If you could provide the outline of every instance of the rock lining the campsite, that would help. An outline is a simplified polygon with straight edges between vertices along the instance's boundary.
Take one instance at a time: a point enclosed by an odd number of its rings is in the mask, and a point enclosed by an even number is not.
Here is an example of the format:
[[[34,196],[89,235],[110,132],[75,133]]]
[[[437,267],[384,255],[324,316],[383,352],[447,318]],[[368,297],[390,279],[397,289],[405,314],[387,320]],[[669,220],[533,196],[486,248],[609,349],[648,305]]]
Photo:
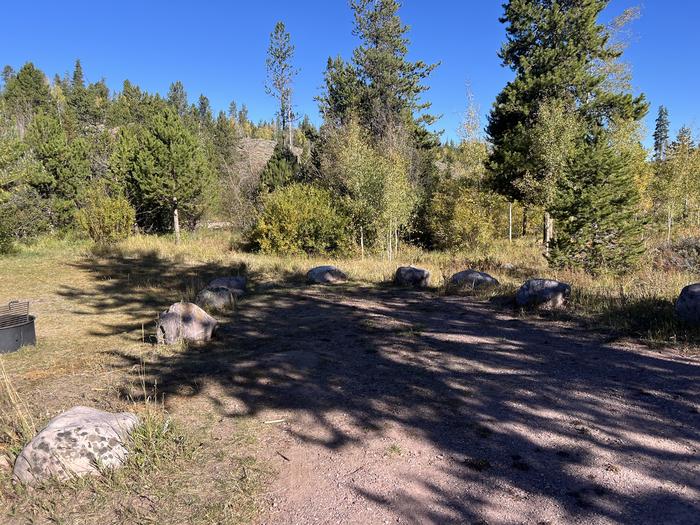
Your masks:
[[[682,290],[675,304],[675,311],[678,318],[687,323],[696,325],[700,324],[700,283],[696,283],[685,286]]]
[[[32,440],[22,451],[15,462],[13,475],[15,480],[28,485],[38,485],[52,478],[63,481],[76,477],[99,474],[101,469],[120,468],[128,455],[127,444],[132,431],[139,423],[138,417],[132,413],[111,413],[83,406],[76,406],[54,418]]]
[[[499,281],[495,278],[487,273],[472,269],[468,269],[454,274],[450,279],[448,287],[453,290],[471,290],[500,285]]]
[[[167,311],[160,314],[156,327],[156,339],[159,344],[174,344],[184,340],[188,342],[201,342],[210,340],[218,324],[217,320],[195,304],[187,302],[174,303]]]
[[[426,288],[429,286],[430,272],[426,269],[410,266],[406,267],[401,267],[397,268],[394,279],[395,285],[417,288]]]
[[[571,292],[571,287],[569,284],[550,279],[530,279],[521,286],[516,295],[516,302],[518,306],[525,308],[557,309],[563,307]]]
[[[308,283],[313,284],[333,284],[345,282],[347,281],[347,275],[335,266],[329,265],[324,265],[313,268],[307,272],[306,278]]]

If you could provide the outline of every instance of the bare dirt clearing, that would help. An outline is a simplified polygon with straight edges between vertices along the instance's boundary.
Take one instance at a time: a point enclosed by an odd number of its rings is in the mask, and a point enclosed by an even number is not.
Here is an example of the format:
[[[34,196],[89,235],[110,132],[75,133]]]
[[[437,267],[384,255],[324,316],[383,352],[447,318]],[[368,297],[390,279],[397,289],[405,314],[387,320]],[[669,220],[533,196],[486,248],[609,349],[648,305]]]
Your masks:
[[[49,414],[79,403],[120,410],[125,389],[137,397],[144,372],[147,385],[156,385],[175,421],[198,436],[197,460],[179,464],[124,496],[102,493],[97,514],[38,509],[26,521],[17,507],[11,523],[61,518],[68,523],[231,523],[255,518],[259,523],[697,523],[700,503],[700,360],[668,350],[656,351],[630,343],[621,344],[570,324],[526,317],[473,299],[355,284],[305,287],[288,274],[278,277],[293,286],[261,285],[231,317],[224,318],[216,342],[182,349],[161,349],[142,342],[141,323],[148,329],[157,311],[231,267],[216,264],[186,265],[145,255],[137,260],[115,256],[101,262],[79,259],[48,267],[40,282],[29,274],[6,285],[35,301],[40,321],[41,346],[7,357],[8,369],[25,400]],[[256,492],[263,498],[258,511],[233,512],[240,503],[227,495],[248,490],[245,485],[259,470],[276,473]],[[39,261],[15,261],[27,269]],[[251,282],[262,282],[252,270]]]
[[[423,293],[371,288],[315,288],[270,290],[251,299],[221,331],[218,344],[145,364],[176,409],[190,397],[204,397],[214,402],[221,417],[250,416],[274,428],[266,433],[259,453],[280,473],[268,496],[268,509],[261,519],[262,523],[539,523],[693,523],[700,512],[700,381],[700,366],[696,360],[631,346],[618,346],[568,325],[521,319],[465,298],[439,298]]]

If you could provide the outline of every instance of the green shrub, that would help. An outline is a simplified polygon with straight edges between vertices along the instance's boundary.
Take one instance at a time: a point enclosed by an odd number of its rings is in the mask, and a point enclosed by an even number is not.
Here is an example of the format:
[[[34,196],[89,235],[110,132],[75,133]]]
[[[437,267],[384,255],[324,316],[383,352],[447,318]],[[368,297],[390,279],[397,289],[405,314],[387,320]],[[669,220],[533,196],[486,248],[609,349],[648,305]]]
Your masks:
[[[254,248],[265,253],[288,254],[315,254],[336,253],[345,251],[349,247],[347,220],[333,205],[330,193],[323,189],[307,184],[296,183],[277,190],[263,197],[263,209],[251,233],[251,242]]]
[[[449,179],[441,182],[430,202],[427,221],[433,245],[438,249],[453,250],[487,246],[491,244],[497,233],[494,219],[495,205],[493,197],[489,198],[474,188],[470,187],[466,181]]]
[[[77,222],[93,241],[99,244],[113,244],[126,238],[131,234],[135,218],[135,210],[123,196],[108,196],[104,189],[100,188],[87,192],[83,197],[83,205],[77,213]]]

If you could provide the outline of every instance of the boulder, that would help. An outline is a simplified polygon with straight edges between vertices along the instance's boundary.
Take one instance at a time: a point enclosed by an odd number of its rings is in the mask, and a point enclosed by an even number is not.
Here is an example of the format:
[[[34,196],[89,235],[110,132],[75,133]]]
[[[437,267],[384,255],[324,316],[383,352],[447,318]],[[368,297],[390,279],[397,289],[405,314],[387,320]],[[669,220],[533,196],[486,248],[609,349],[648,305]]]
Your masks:
[[[217,321],[196,304],[186,302],[174,303],[167,311],[161,313],[156,324],[156,334],[157,342],[161,344],[173,344],[183,340],[190,342],[206,341],[210,340],[217,325]]]
[[[347,281],[347,275],[343,272],[334,266],[326,265],[328,266],[320,266],[313,268],[307,272],[307,283],[326,284],[331,284],[345,282]]]
[[[230,276],[226,277],[220,277],[216,278],[209,282],[206,288],[214,288],[223,287],[228,288],[232,290],[239,290],[241,294],[245,291],[247,280],[246,276]]]
[[[685,286],[682,290],[675,304],[675,311],[678,318],[687,323],[692,324],[700,324],[700,283],[696,283]]]
[[[136,415],[131,413],[110,413],[86,407],[79,406],[70,409],[56,417],[26,445],[17,458],[14,467],[14,478],[19,482],[30,485],[38,484],[51,478],[65,480],[78,476],[99,474],[101,469],[107,468],[114,469],[122,465],[128,453],[126,444],[131,433],[139,421]]]
[[[469,269],[454,274],[450,279],[448,285],[449,288],[455,290],[471,290],[499,285],[499,281],[490,275],[486,273],[471,269]]]
[[[411,266],[406,267],[400,267],[397,269],[395,274],[394,283],[400,286],[408,286],[418,288],[425,288],[429,286],[430,272],[427,270]]]
[[[237,299],[243,295],[243,290],[230,288],[221,286],[215,287],[208,287],[200,291],[196,298],[195,303],[203,309],[224,312],[234,310]]]
[[[547,279],[530,279],[521,286],[516,295],[516,302],[518,306],[549,309],[553,309],[562,307],[569,296],[571,291],[570,285],[559,281]]]

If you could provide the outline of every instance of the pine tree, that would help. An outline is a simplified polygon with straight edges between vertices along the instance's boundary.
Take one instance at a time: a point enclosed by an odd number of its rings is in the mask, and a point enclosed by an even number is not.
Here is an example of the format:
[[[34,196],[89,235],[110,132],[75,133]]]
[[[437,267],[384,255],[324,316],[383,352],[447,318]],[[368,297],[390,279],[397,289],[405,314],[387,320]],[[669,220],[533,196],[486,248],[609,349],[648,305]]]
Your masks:
[[[197,116],[199,123],[202,128],[208,128],[212,125],[213,121],[213,117],[211,108],[210,103],[208,98],[202,94],[198,99],[197,112]]]
[[[558,224],[558,236],[551,242],[550,263],[556,267],[571,266],[580,267],[591,273],[605,271],[622,272],[634,266],[643,251],[643,223],[637,215],[639,195],[635,187],[628,160],[613,149],[607,141],[601,139],[593,146],[584,150],[577,162],[572,165],[572,174],[560,189],[559,197],[552,209],[552,214]]]
[[[354,25],[353,34],[360,39],[360,45],[354,50],[352,64],[345,63],[340,57],[328,60],[325,76],[325,92],[319,99],[322,112],[329,122],[345,124],[354,117],[360,118],[360,124],[369,131],[374,141],[378,142],[405,130],[415,139],[431,141],[424,131],[425,126],[435,123],[436,117],[423,112],[431,107],[429,102],[420,102],[420,95],[429,88],[422,83],[438,65],[420,61],[412,62],[407,59],[409,41],[407,37],[408,27],[403,24],[398,14],[400,3],[396,0],[351,0],[350,5],[354,15]]]
[[[669,134],[670,122],[667,108],[661,104],[658,111],[658,114],[655,125],[655,130],[653,135],[654,141],[654,151],[656,160],[662,160],[664,159],[669,140]]]
[[[506,24],[507,40],[499,53],[503,63],[515,72],[515,76],[498,96],[489,117],[487,132],[492,145],[489,163],[492,187],[511,200],[518,200],[527,205],[544,205],[544,245],[548,249],[552,231],[549,212],[561,206],[554,197],[559,188],[543,188],[548,191],[529,191],[543,184],[567,186],[569,177],[576,177],[580,172],[574,165],[577,157],[586,158],[582,150],[613,151],[609,144],[601,150],[599,142],[609,142],[610,125],[638,121],[646,114],[648,107],[643,95],[634,97],[626,91],[627,83],[612,81],[610,77],[616,75],[614,64],[620,58],[623,48],[610,42],[611,31],[597,22],[609,0],[511,0],[504,5],[505,12],[500,22]],[[536,144],[542,137],[538,129],[553,131],[549,122],[538,123],[538,116],[545,105],[553,103],[567,109],[560,116],[571,116],[579,123],[577,137],[565,140],[576,146],[561,148],[559,143],[567,136],[562,133],[545,133],[550,144]],[[575,242],[572,224],[585,226],[573,216],[562,231],[557,244],[559,253],[569,253],[561,247]],[[573,158],[558,158],[557,177],[551,177],[551,167],[544,161],[551,151],[569,151]],[[599,191],[602,199],[615,197],[596,185],[596,177],[586,177],[592,186],[584,191]],[[619,181],[630,184],[629,193],[636,193],[635,179],[620,177]],[[584,216],[589,212],[579,206],[568,206],[568,210]],[[576,256],[567,260],[572,265],[583,264]],[[624,221],[630,216],[619,213],[615,218]],[[560,265],[565,258],[558,254],[556,261]],[[629,225],[619,224],[620,231],[624,231]],[[591,197],[586,202],[590,205],[595,200]],[[604,244],[596,249],[605,250]],[[550,196],[543,201],[541,195]]]
[[[487,133],[493,147],[490,159],[492,179],[495,189],[509,198],[527,202],[526,197],[518,187],[518,181],[528,174],[538,171],[532,153],[530,130],[533,116],[543,101],[556,99],[575,108],[581,121],[588,124],[589,132],[594,134],[608,122],[615,120],[640,120],[649,108],[643,96],[635,97],[625,92],[608,90],[607,72],[600,69],[597,65],[618,59],[621,53],[616,47],[609,45],[609,32],[596,21],[608,0],[584,0],[575,2],[562,0],[510,0],[500,21],[506,25],[507,39],[499,54],[504,66],[508,66],[515,72],[515,76],[497,97],[489,117]]]
[[[211,186],[211,170],[196,136],[186,128],[181,119],[171,107],[165,106],[150,116],[143,127],[121,133],[112,160],[112,172],[126,179],[129,197],[136,210],[138,223],[147,230],[164,231],[177,227],[178,217],[192,227],[203,213],[206,203],[205,197]]]
[[[175,110],[180,117],[184,117],[187,113],[188,107],[187,93],[182,82],[178,80],[170,85],[167,97],[168,102]]]
[[[326,123],[336,126],[346,125],[353,118],[359,116],[362,85],[353,66],[346,63],[340,56],[333,59],[329,57],[324,75],[325,93],[317,99],[321,113]]]
[[[72,112],[72,116],[82,131],[87,126],[92,123],[89,95],[85,85],[83,70],[79,59],[76,61],[67,96],[67,103]]]
[[[282,142],[292,148],[293,111],[292,106],[292,82],[298,71],[293,67],[292,62],[295,48],[291,43],[291,39],[283,22],[278,22],[270,36],[270,42],[266,59],[267,73],[266,92],[276,98],[279,104],[278,117],[280,121],[280,132]]]
[[[48,113],[54,110],[47,80],[44,74],[29,61],[13,76],[8,79],[2,94],[3,99],[10,114],[15,121],[20,137],[22,138],[33,116],[37,111],[42,110]]]
[[[267,163],[260,177],[260,190],[263,192],[271,192],[297,181],[297,177],[299,173],[299,166],[297,158],[289,148],[279,143],[276,146],[272,156]]]

